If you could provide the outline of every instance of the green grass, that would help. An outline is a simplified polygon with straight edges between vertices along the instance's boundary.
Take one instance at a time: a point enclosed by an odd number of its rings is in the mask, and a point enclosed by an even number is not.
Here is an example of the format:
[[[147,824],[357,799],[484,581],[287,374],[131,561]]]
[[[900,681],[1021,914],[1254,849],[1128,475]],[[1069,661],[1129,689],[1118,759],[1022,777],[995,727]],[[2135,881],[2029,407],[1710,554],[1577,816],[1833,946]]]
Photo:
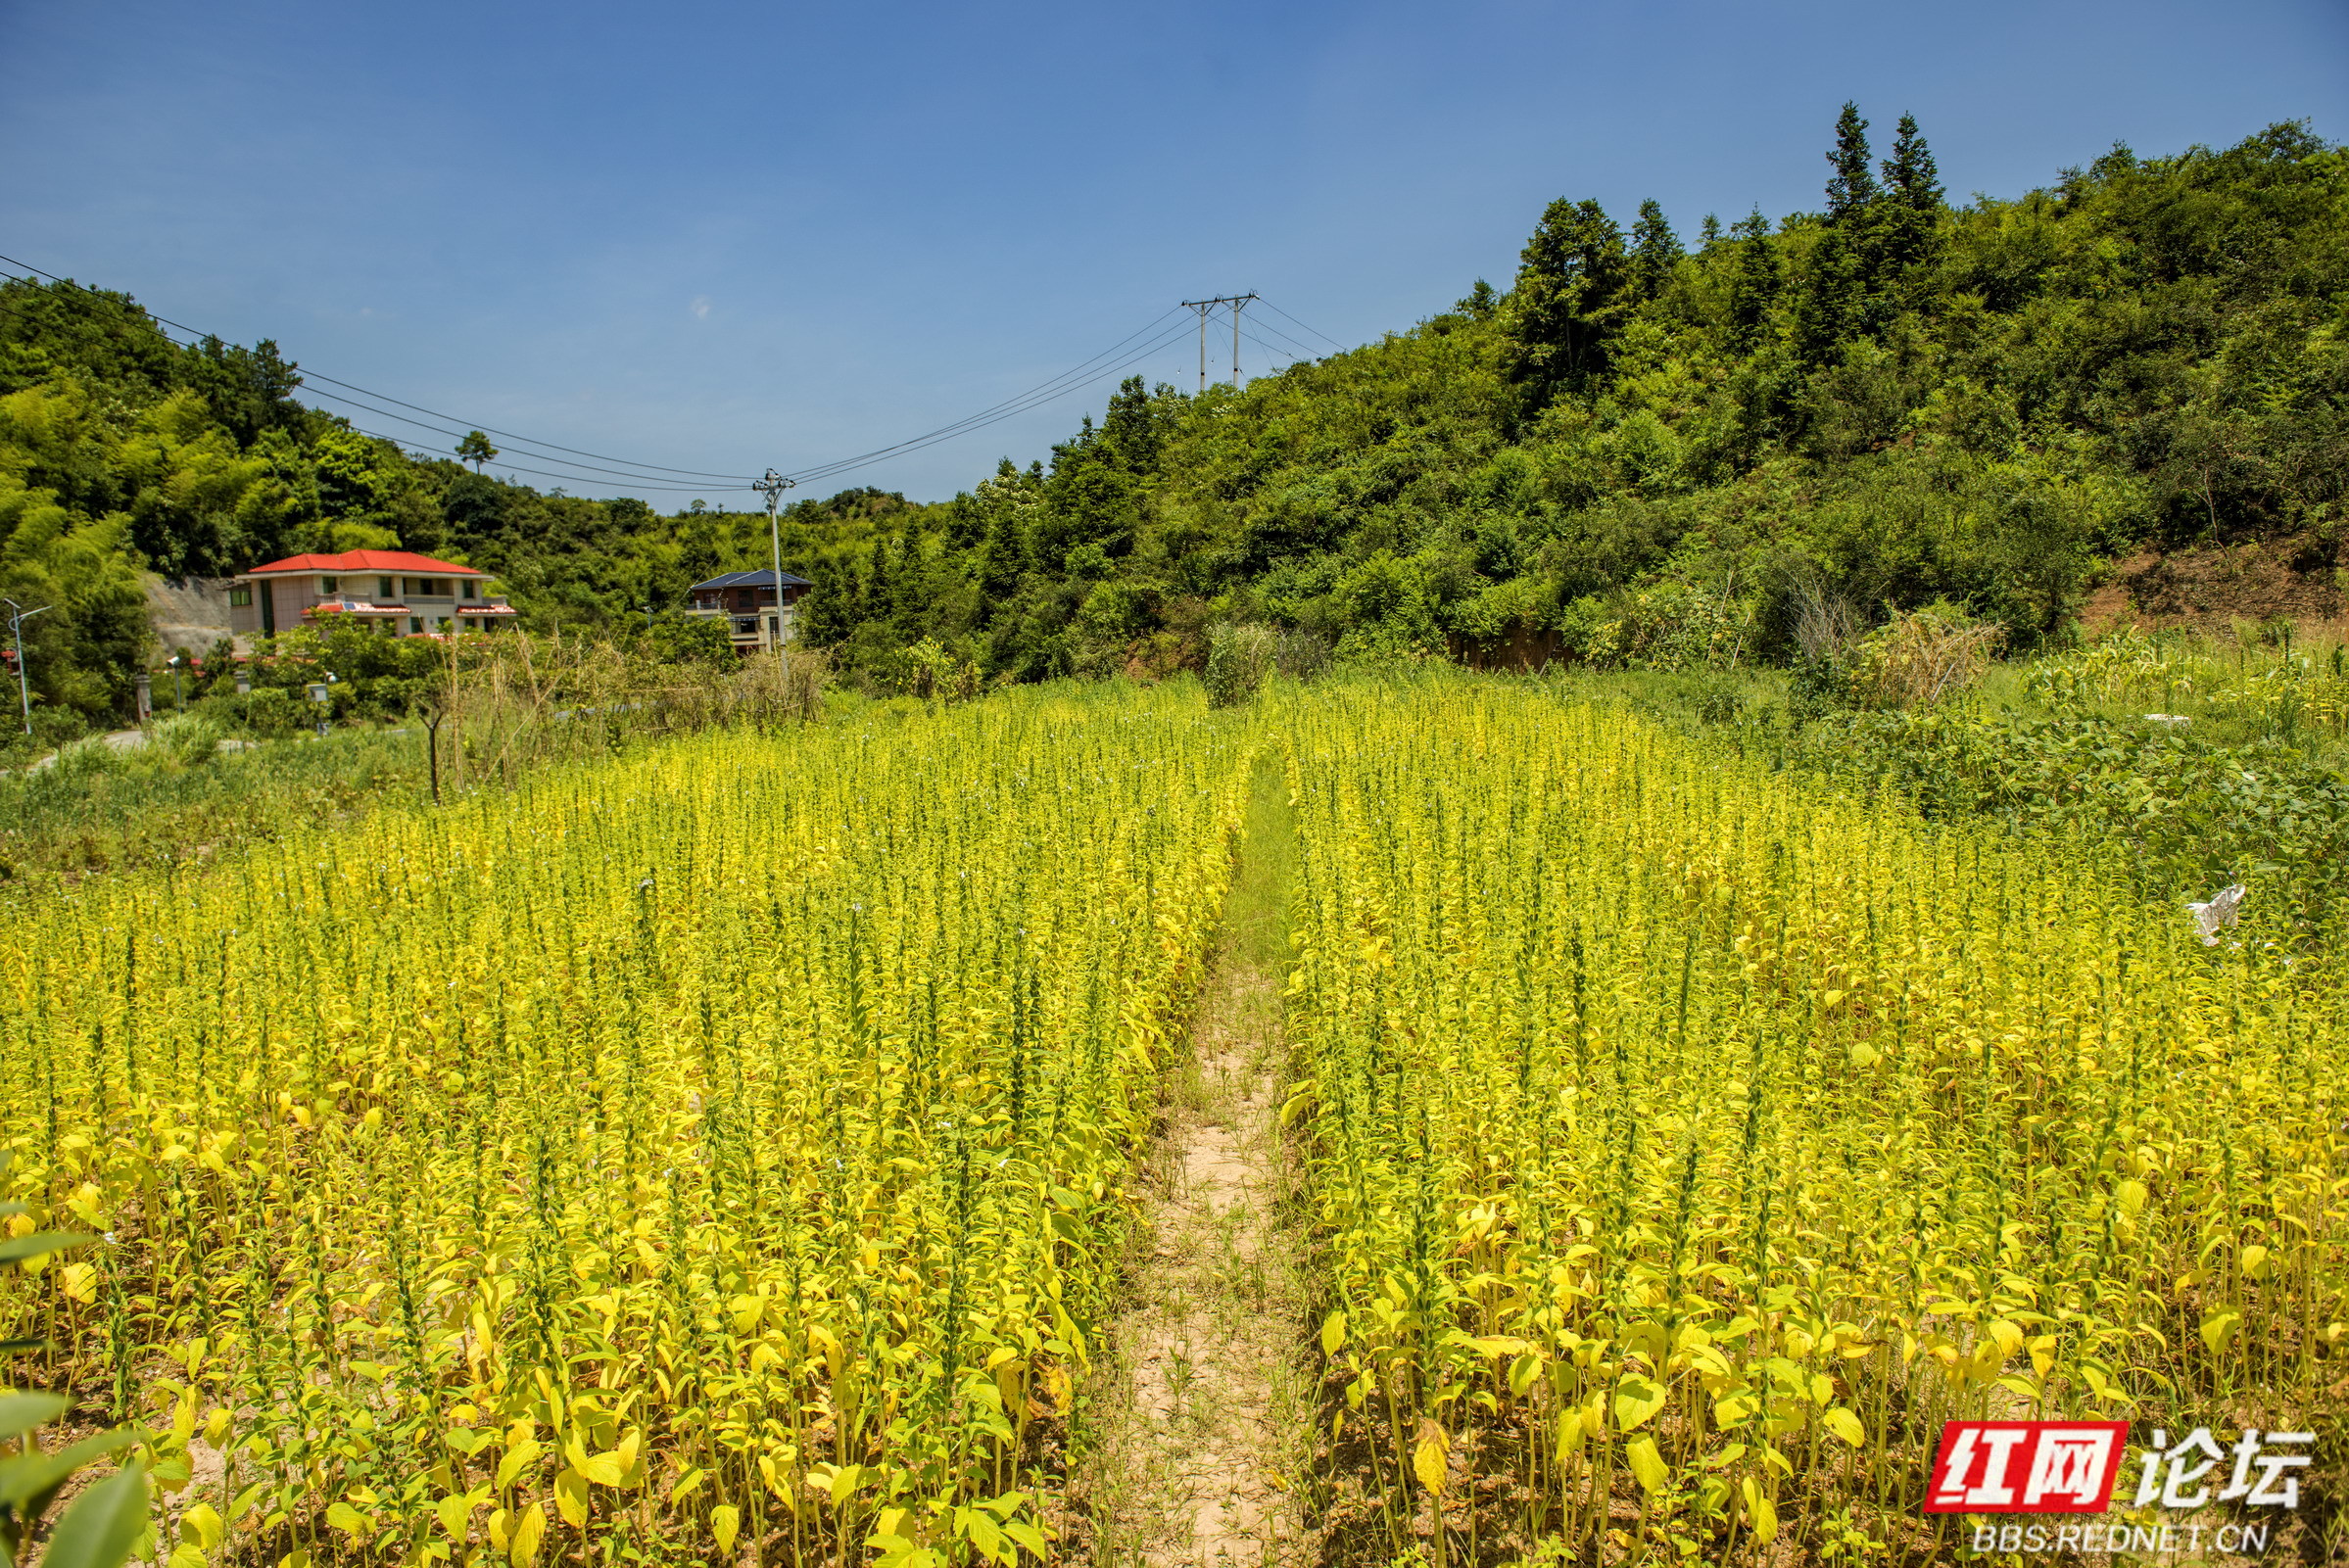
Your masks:
[[[1222,914],[1222,940],[1226,953],[1239,961],[1284,974],[1289,962],[1290,896],[1295,873],[1295,823],[1283,770],[1277,756],[1267,754],[1256,763],[1233,878]]]
[[[39,881],[44,876],[72,875],[176,862],[207,855],[243,840],[332,821],[365,803],[392,795],[420,796],[429,790],[421,732],[342,731],[325,737],[265,742],[189,760],[143,748],[118,754],[90,741],[66,749],[52,765],[0,778],[0,882]]]

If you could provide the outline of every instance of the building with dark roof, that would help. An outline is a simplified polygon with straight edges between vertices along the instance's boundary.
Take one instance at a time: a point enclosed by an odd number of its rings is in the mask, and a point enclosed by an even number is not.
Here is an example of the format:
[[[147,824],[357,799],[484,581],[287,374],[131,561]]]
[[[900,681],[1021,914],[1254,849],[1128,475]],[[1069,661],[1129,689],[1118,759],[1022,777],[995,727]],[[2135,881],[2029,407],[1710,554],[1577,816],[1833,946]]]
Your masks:
[[[796,602],[814,586],[810,581],[788,572],[781,573],[781,593],[777,587],[777,574],[771,569],[732,572],[693,586],[689,593],[687,614],[725,618],[734,649],[744,657],[791,641]]]

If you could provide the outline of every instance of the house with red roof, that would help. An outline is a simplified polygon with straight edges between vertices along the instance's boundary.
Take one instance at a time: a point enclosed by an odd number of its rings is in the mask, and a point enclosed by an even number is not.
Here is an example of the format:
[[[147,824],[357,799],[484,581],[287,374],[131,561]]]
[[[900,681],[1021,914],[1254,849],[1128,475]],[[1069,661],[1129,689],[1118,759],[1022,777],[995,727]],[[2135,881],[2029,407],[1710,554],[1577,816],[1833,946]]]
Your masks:
[[[489,593],[490,577],[477,569],[407,551],[362,549],[334,553],[302,554],[262,565],[236,577],[228,590],[231,631],[239,636],[279,633],[304,624],[330,624],[334,617],[347,617],[388,635],[440,635],[492,628],[516,616],[503,595]]]

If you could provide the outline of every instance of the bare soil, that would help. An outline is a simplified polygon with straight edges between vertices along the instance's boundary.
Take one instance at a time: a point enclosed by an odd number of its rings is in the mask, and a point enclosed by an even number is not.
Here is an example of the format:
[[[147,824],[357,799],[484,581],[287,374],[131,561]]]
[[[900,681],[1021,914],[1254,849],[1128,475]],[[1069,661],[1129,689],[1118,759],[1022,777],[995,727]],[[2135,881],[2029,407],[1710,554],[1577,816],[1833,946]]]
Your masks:
[[[1293,1180],[1282,1155],[1277,1114],[1284,1062],[1278,954],[1285,841],[1263,841],[1287,831],[1286,805],[1260,801],[1225,919],[1225,935],[1194,1015],[1191,1055],[1167,1084],[1162,1134],[1151,1161],[1147,1222],[1131,1265],[1129,1301],[1103,1358],[1077,1490],[1091,1523],[1092,1561],[1127,1568],[1202,1568],[1309,1564],[1318,1555],[1299,1505],[1300,1447],[1311,1419],[1312,1375],[1303,1368],[1301,1248],[1282,1217]]]
[[[2108,579],[2089,595],[2082,611],[2083,630],[2092,634],[2131,624],[2148,631],[2183,625],[2218,632],[2236,620],[2258,621],[2283,615],[2305,625],[2338,620],[2344,614],[2344,599],[2331,549],[2311,536],[2301,535],[2159,552],[2147,550],[2116,562]]]

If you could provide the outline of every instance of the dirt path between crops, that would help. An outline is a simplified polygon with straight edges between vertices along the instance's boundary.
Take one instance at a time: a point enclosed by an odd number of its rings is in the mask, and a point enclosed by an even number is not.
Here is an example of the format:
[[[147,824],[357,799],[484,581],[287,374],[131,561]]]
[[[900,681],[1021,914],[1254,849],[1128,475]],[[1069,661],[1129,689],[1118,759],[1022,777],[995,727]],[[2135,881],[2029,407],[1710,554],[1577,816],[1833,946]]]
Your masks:
[[[1282,987],[1291,824],[1275,774],[1260,774],[1220,946],[1201,996],[1192,1032],[1193,1056],[1170,1085],[1163,1137],[1153,1157],[1147,1229],[1134,1263],[1130,1300],[1105,1358],[1084,1487],[1094,1527],[1091,1559],[1106,1568],[1212,1568],[1309,1564],[1315,1556],[1295,1500],[1296,1449],[1305,1432],[1311,1389],[1301,1368],[1301,1250],[1282,1213],[1292,1180],[1281,1156],[1277,1119],[1284,1063]]]

